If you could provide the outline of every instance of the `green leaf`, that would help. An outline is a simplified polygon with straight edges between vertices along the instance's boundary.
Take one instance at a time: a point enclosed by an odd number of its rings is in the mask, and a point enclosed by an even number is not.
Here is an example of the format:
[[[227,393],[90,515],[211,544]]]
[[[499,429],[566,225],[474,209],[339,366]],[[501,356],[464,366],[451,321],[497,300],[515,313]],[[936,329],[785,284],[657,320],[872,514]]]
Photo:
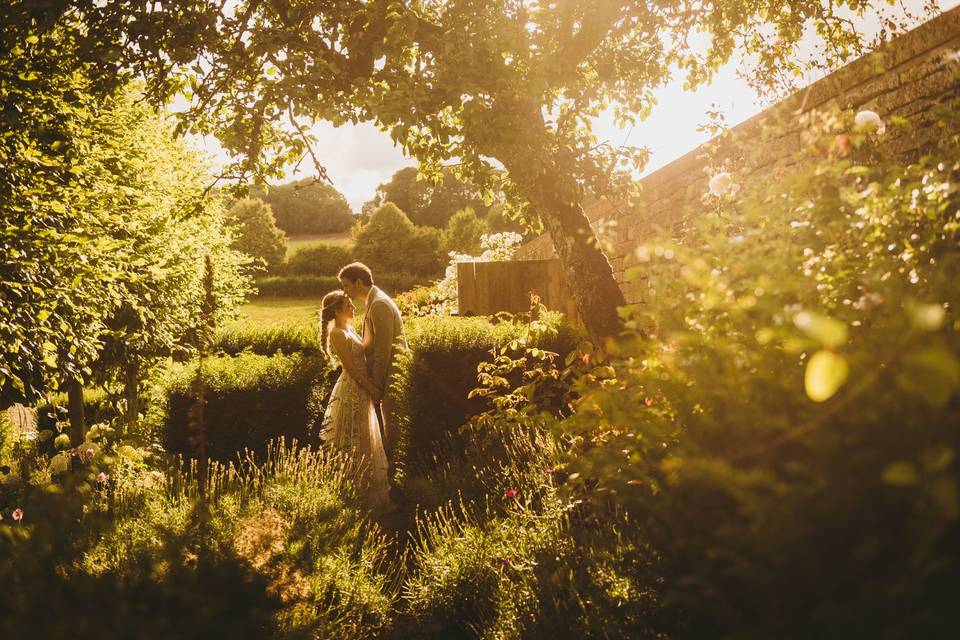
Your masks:
[[[794,322],[796,326],[827,349],[837,348],[847,342],[847,326],[843,323],[823,315],[806,311],[801,311],[794,316]]]
[[[815,402],[824,402],[833,396],[846,381],[849,371],[849,367],[845,358],[830,351],[822,350],[815,353],[810,359],[806,367],[804,380],[805,390],[809,398]]]
[[[912,317],[913,325],[920,330],[933,331],[939,329],[942,324],[946,314],[944,307],[939,304],[926,304],[915,307],[912,311]]]
[[[911,463],[902,461],[888,465],[884,470],[882,474],[883,481],[888,484],[896,486],[908,486],[916,484],[919,479],[915,468]]]
[[[947,403],[954,392],[960,385],[960,362],[947,348],[936,346],[909,354],[904,359],[904,367],[897,379],[899,385],[902,389],[917,394],[933,407],[941,407]]]

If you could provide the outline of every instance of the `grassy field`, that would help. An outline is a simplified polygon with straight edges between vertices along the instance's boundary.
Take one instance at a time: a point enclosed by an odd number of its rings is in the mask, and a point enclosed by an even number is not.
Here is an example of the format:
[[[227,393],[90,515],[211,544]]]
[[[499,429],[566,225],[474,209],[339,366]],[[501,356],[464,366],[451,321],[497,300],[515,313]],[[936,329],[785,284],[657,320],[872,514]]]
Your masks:
[[[240,309],[241,317],[237,322],[261,325],[288,324],[303,322],[317,323],[317,313],[320,308],[321,298],[292,298],[270,297],[253,297]],[[356,313],[358,318],[362,316],[364,304],[358,302]]]
[[[306,245],[315,244],[323,244],[346,245],[353,241],[349,232],[334,234],[318,234],[290,236],[287,240],[287,256],[297,249]]]
[[[320,307],[321,298],[299,298],[255,297],[241,307],[241,322],[250,322],[262,325],[267,325],[281,323],[291,323],[303,321],[316,321],[316,314]]]

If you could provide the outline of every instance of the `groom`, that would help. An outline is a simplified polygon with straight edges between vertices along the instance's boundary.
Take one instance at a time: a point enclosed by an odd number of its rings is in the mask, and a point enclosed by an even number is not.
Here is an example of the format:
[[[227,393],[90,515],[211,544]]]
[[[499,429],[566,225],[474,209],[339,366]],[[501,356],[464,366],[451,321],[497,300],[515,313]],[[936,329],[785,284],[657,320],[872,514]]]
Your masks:
[[[373,399],[383,435],[384,447],[390,461],[396,442],[396,433],[390,422],[393,418],[395,400],[389,391],[392,380],[393,361],[398,349],[406,349],[407,345],[403,332],[403,322],[398,308],[390,297],[373,284],[372,272],[367,266],[359,262],[354,262],[342,268],[338,275],[343,290],[352,300],[365,302],[365,311],[363,321],[363,332],[364,342],[370,341],[367,350],[367,373],[378,392]]]

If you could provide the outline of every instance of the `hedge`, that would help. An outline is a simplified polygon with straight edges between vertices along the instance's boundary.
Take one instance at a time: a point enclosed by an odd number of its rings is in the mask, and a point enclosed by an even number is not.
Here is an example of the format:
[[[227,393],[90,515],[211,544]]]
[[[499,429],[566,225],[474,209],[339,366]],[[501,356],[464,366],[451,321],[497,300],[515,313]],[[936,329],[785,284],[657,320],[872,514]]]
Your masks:
[[[286,275],[309,275],[323,277],[335,277],[341,268],[354,260],[352,247],[322,243],[303,246],[295,250],[288,258],[282,272]]]
[[[397,400],[397,415],[393,418],[398,429],[396,446],[392,462],[397,483],[403,486],[408,476],[436,466],[435,460],[449,456],[463,445],[458,429],[471,418],[487,408],[486,402],[481,398],[468,399],[469,392],[478,386],[476,365],[491,358],[491,349],[496,345],[503,345],[522,336],[526,329],[524,325],[507,322],[492,324],[488,318],[425,317],[409,319],[405,325],[410,350],[399,355],[392,392]],[[557,333],[545,335],[536,346],[564,355],[574,349],[582,335],[555,316],[551,322]]]
[[[315,396],[327,392],[332,375],[327,359],[299,354],[266,356],[244,353],[237,356],[209,358],[204,365],[204,380],[206,387],[206,402],[204,416],[207,454],[210,458],[222,461],[235,460],[238,454],[247,448],[259,457],[263,455],[270,440],[282,436],[288,441],[312,442],[312,426],[322,413],[322,403]],[[188,415],[195,401],[191,386],[196,374],[196,363],[172,368],[162,384],[147,421],[161,432],[166,449],[172,453],[192,457],[196,451],[190,444],[190,423]]]
[[[334,276],[292,275],[288,276],[272,276],[260,278],[255,282],[260,296],[269,297],[282,297],[307,298],[320,297],[333,290],[342,288],[339,279]],[[381,275],[374,273],[375,284],[389,295],[394,296],[431,281],[428,277],[405,273],[388,273]]]
[[[212,352],[228,355],[235,355],[245,352],[268,356],[278,353],[289,355],[297,353],[319,356],[321,352],[319,341],[318,327],[316,323],[305,322],[278,324],[263,326],[253,323],[240,322],[232,324],[218,330],[215,335]]]

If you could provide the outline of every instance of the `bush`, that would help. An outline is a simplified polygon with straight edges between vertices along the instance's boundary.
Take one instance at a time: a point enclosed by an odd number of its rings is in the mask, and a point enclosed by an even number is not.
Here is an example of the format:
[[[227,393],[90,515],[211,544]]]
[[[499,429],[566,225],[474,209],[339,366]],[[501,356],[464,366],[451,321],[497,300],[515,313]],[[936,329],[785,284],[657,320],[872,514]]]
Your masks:
[[[335,274],[327,277],[302,275],[294,276],[274,276],[259,278],[255,283],[259,296],[270,297],[319,298],[330,291],[341,288],[341,284]]]
[[[526,325],[507,322],[492,324],[485,318],[454,318],[432,317],[409,319],[405,327],[410,351],[398,354],[393,392],[397,400],[397,442],[393,462],[398,483],[402,486],[408,481],[411,473],[420,474],[436,465],[435,458],[453,455],[465,444],[459,434],[459,428],[488,407],[483,397],[468,398],[469,392],[477,386],[477,364],[490,358],[490,351],[494,346],[506,344],[525,334]],[[544,330],[536,336],[534,342],[543,349],[565,354],[572,350],[581,335],[560,322],[559,316],[551,315],[542,325]]]
[[[269,271],[283,263],[286,253],[286,236],[277,226],[270,206],[256,199],[242,199],[232,205],[226,215],[226,223],[233,228],[236,236],[232,244],[233,248],[261,261]]]
[[[205,363],[203,380],[206,386],[206,402],[204,410],[205,437],[208,457],[222,461],[234,460],[246,449],[262,457],[270,440],[282,436],[305,444],[313,440],[313,422],[321,417],[310,410],[315,393],[323,394],[328,384],[330,369],[326,359],[298,354],[265,356],[244,353],[234,357],[209,358]],[[174,367],[164,381],[148,420],[150,425],[161,430],[166,450],[189,457],[195,452],[189,441],[191,433],[189,413],[195,401],[191,388],[196,372],[196,363]]]
[[[319,234],[328,234],[348,231],[356,221],[347,200],[332,186],[312,179],[305,179],[274,187],[253,189],[250,196],[259,198],[271,206],[278,226],[290,235]]]
[[[283,271],[286,275],[306,275],[336,278],[340,269],[353,261],[353,251],[352,247],[319,243],[303,246],[297,249],[288,259]]]
[[[596,501],[615,499],[637,517],[638,534],[660,558],[661,596],[674,613],[670,636],[759,638],[788,637],[946,638],[955,635],[959,619],[949,591],[960,577],[960,429],[960,288],[960,245],[957,120],[946,121],[936,154],[908,167],[885,158],[874,134],[857,131],[850,113],[807,122],[803,141],[813,153],[796,175],[769,177],[759,189],[717,194],[714,213],[689,221],[682,239],[657,238],[638,252],[649,288],[648,304],[625,310],[634,339],[625,341],[601,384],[584,378],[580,384],[591,402],[557,427],[558,434],[582,438],[583,445],[572,461],[579,478],[597,483]],[[892,120],[885,135],[911,135]]]
[[[436,276],[440,274],[441,262],[439,254],[439,231],[430,227],[416,227],[401,210],[390,202],[375,210],[368,223],[358,228],[355,235],[355,257],[370,267],[376,279],[377,274],[394,273],[409,273],[425,276]]]
[[[300,354],[317,356],[321,354],[317,325],[305,322],[301,323],[276,324],[265,327],[254,323],[237,322],[217,330],[210,350],[214,353],[229,355],[237,355],[246,351],[260,355],[268,356],[280,353],[287,355]]]

